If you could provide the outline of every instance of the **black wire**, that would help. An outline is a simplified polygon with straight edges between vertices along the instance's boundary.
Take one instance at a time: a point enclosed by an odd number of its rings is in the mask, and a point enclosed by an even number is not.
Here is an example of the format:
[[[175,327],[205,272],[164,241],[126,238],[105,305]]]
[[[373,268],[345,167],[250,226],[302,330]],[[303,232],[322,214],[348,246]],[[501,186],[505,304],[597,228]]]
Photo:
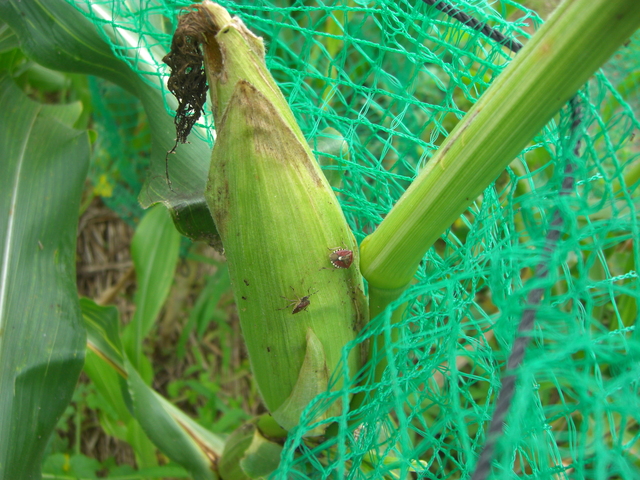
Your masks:
[[[491,27],[487,23],[483,23],[459,9],[449,4],[442,0],[421,0],[428,5],[432,6],[462,23],[492,39],[498,43],[510,49],[512,52],[516,53],[524,46],[516,40],[507,37],[499,31]]]
[[[503,424],[507,415],[515,393],[515,371],[523,362],[526,349],[530,341],[535,319],[536,310],[540,303],[544,292],[543,288],[531,289],[527,297],[528,308],[524,311],[519,324],[516,338],[507,362],[506,371],[486,437],[485,443],[470,480],[486,480],[491,472],[491,464],[497,443],[503,431]],[[455,19],[517,53],[524,46],[515,40],[508,38],[495,29],[442,0],[421,0],[426,4],[432,6]],[[549,274],[549,260],[556,247],[561,234],[561,228],[564,222],[560,210],[556,210],[552,219],[543,252],[544,260],[536,266],[535,279],[545,279]],[[572,119],[570,140],[575,142],[572,156],[578,157],[580,144],[577,134],[581,121],[581,110],[577,96],[570,100]],[[573,159],[567,158],[560,196],[570,195],[575,183]]]
[[[470,480],[484,480],[488,478],[491,472],[491,464],[497,443],[503,430],[503,424],[513,399],[515,392],[516,370],[523,362],[525,351],[531,339],[530,334],[533,329],[536,312],[544,292],[543,288],[531,289],[527,297],[528,308],[524,311],[518,327],[517,335],[507,362],[506,371],[496,403],[495,409],[489,426],[484,445]],[[549,261],[561,235],[561,228],[564,222],[560,209],[554,213],[546,239],[543,254],[543,259],[536,267],[534,280],[543,279],[549,275]],[[572,153],[574,158],[578,157],[580,146],[580,141],[577,134],[581,121],[582,114],[577,95],[570,102],[572,118],[570,139],[575,142]],[[571,195],[575,183],[575,178],[573,174],[575,167],[569,155],[565,167],[560,196]]]

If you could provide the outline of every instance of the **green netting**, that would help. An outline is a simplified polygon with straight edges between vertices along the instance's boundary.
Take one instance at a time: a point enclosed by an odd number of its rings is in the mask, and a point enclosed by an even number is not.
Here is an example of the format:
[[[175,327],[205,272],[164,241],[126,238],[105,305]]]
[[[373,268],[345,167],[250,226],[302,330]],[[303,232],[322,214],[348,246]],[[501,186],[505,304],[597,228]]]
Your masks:
[[[640,334],[635,330],[638,294],[638,142],[633,140],[639,126],[633,110],[639,107],[640,36],[636,35],[604,69],[611,79],[599,72],[581,92],[585,133],[576,170],[575,195],[559,196],[570,120],[568,108],[558,114],[426,255],[409,290],[363,330],[359,343],[389,334],[386,356],[388,367],[380,383],[363,392],[369,399],[358,412],[343,412],[337,435],[312,444],[302,440],[318,410],[361,390],[354,382],[357,372],[342,371],[344,389],[317,397],[287,442],[276,478],[467,478],[478,456],[527,294],[534,288],[545,288],[524,366],[517,371],[518,386],[494,462],[494,478],[579,479],[640,478],[640,403],[638,393]],[[326,127],[336,128],[349,144],[349,155],[326,167],[339,170],[343,180],[336,192],[358,241],[373,231],[459,120],[513,57],[505,48],[423,2],[347,0],[330,2],[219,2],[267,40],[267,62],[312,146]],[[170,112],[170,97],[164,85],[169,72],[161,59],[168,50],[179,8],[192,2],[153,0],[68,0],[94,22],[119,56],[131,64],[150,84],[162,89]],[[535,13],[511,1],[457,0],[450,3],[523,43],[542,22]],[[534,277],[553,210],[558,206],[563,214],[565,230],[548,263],[551,275],[543,280]],[[407,302],[410,307],[400,323],[391,324],[391,313]],[[212,141],[211,123],[207,115],[196,133]],[[349,425],[355,414],[364,421]],[[364,368],[372,373],[376,360]]]
[[[138,99],[118,86],[96,77],[90,77],[89,84],[94,113],[94,125],[97,135],[93,150],[90,176],[94,184],[94,192],[102,197],[103,201],[122,218],[132,223],[139,219],[143,211],[137,202],[137,198],[149,165],[149,149],[150,135],[145,113]]]

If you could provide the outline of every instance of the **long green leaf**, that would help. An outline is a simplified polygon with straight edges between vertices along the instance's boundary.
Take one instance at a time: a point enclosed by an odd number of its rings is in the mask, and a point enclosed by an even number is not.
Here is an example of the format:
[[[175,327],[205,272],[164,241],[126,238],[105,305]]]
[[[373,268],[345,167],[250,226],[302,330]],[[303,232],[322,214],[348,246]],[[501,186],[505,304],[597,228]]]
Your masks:
[[[40,466],[44,449],[58,419],[71,399],[84,358],[85,331],[82,325],[78,303],[75,273],[76,232],[81,194],[88,168],[89,146],[87,134],[70,127],[82,110],[78,104],[64,106],[45,106],[29,100],[7,76],[0,76],[0,154],[2,161],[0,177],[0,359],[0,479],[40,479]]]
[[[108,434],[125,441],[131,445],[135,453],[139,469],[157,466],[156,448],[144,432],[136,419],[131,415],[132,403],[126,381],[127,375],[122,355],[122,344],[120,339],[118,310],[114,307],[103,307],[99,306],[89,299],[81,298],[80,303],[85,324],[88,330],[87,352],[84,370],[93,383],[97,390],[108,403],[111,408],[111,412],[101,412],[101,425]]]
[[[83,299],[81,303],[88,336],[88,348],[96,354],[95,358],[103,362],[103,368],[111,368],[119,377],[122,398],[115,401],[116,405],[125,404],[151,441],[171,459],[185,467],[196,479],[211,480],[216,478],[214,471],[216,459],[222,454],[224,443],[222,439],[200,426],[154,391],[144,382],[131,363],[123,353],[123,346],[119,333],[117,311],[112,307],[102,307],[87,299]],[[96,380],[90,372],[91,381]],[[110,386],[109,391],[115,390]]]
[[[124,337],[125,349],[136,368],[149,383],[151,379],[151,373],[148,369],[144,368],[145,358],[142,352],[142,345],[144,340],[153,326],[170,290],[178,258],[180,237],[173,226],[170,218],[163,207],[156,207],[148,211],[138,226],[132,242],[132,256],[136,271],[138,289],[135,296],[136,310],[134,317],[124,330]]]
[[[72,6],[63,0],[2,0],[0,4],[0,19],[10,25],[19,38],[22,49],[30,58],[51,69],[100,76],[117,84],[138,97],[142,102],[148,117],[152,137],[151,164],[147,181],[138,199],[145,208],[157,203],[162,203],[169,208],[179,231],[190,238],[216,243],[217,234],[204,199],[204,190],[209,168],[210,148],[206,142],[192,135],[188,144],[182,145],[170,157],[170,171],[173,190],[168,189],[165,174],[165,155],[174,145],[175,129],[172,117],[166,112],[160,91],[148,84],[123,61],[115,57],[109,46],[98,34],[94,25]]]

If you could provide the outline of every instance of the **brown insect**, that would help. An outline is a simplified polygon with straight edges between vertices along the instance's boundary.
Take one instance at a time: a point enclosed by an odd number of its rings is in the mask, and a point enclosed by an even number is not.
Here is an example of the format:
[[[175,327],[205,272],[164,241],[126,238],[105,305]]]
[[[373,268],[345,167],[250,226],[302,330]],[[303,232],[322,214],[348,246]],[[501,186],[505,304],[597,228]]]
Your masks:
[[[341,247],[336,247],[329,250],[333,250],[329,257],[331,264],[336,268],[346,269],[350,267],[353,261],[353,253],[351,250],[345,249]]]
[[[319,292],[317,291],[309,293],[310,287],[306,296],[299,297],[295,294],[295,290],[291,287],[297,299],[293,300],[283,296],[281,297],[290,302],[288,305],[278,310],[283,310],[289,308],[293,306],[292,314],[295,314],[305,310],[310,304],[309,297]]]

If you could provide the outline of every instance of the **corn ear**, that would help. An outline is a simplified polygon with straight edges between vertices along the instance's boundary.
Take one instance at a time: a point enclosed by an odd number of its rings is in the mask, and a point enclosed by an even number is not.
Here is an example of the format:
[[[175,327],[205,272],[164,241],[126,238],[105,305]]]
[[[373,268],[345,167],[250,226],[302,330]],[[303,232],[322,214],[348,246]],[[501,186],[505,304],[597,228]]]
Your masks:
[[[195,25],[199,28],[217,135],[212,155],[206,198],[224,246],[241,323],[255,379],[267,407],[284,428],[289,429],[297,424],[300,413],[313,396],[327,389],[328,379],[340,363],[342,346],[354,339],[367,317],[367,306],[358,265],[357,245],[333,192],[314,158],[286,101],[266,67],[262,40],[251,33],[238,18],[233,18],[219,5],[207,1],[194,7]],[[352,249],[354,258],[351,268],[335,269],[329,261],[330,248]],[[361,355],[354,348],[345,366],[352,372],[358,371]]]

